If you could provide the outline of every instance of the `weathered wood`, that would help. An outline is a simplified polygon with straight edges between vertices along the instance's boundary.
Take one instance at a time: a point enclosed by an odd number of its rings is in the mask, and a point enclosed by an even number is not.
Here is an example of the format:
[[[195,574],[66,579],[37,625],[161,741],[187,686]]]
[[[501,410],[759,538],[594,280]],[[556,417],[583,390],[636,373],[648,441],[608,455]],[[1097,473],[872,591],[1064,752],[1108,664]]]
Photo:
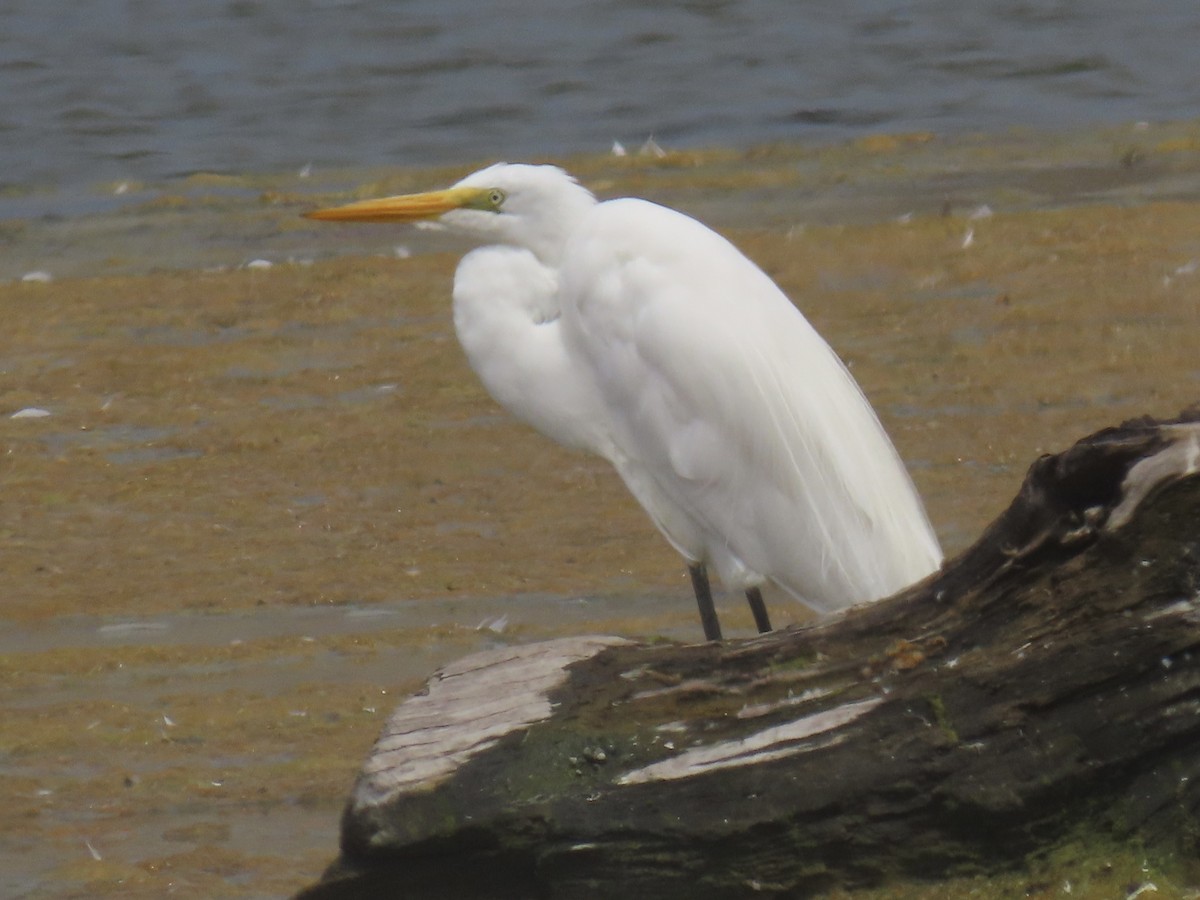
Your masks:
[[[361,776],[343,820],[342,855],[306,897],[676,897],[806,896],[831,883],[868,884],[895,874],[927,876],[1002,867],[1085,822],[1098,829],[1200,847],[1200,459],[1200,417],[1194,411],[1173,422],[1136,421],[1091,436],[1062,454],[1036,461],[1014,503],[972,547],[924,584],[816,625],[723,644],[643,645],[612,638],[577,638],[480,654],[444,670],[394,714]]]

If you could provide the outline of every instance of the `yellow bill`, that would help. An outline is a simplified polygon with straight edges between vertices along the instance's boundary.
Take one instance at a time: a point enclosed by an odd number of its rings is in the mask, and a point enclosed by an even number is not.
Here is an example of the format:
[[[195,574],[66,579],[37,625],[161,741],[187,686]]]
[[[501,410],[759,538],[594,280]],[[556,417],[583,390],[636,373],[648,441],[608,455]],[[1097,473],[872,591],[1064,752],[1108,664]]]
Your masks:
[[[340,206],[315,210],[302,214],[307,218],[324,221],[399,222],[411,222],[433,218],[455,209],[464,208],[485,208],[488,204],[489,190],[471,187],[457,187],[443,190],[359,201]]]

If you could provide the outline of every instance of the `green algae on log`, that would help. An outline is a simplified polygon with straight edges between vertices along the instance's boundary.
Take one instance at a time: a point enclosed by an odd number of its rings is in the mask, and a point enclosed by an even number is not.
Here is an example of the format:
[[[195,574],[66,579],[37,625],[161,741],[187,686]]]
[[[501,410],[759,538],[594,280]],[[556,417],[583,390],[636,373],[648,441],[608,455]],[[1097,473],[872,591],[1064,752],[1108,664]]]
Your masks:
[[[814,625],[724,644],[650,645],[603,637],[571,638],[478,654],[440,671],[392,716],[362,773],[343,818],[341,856],[303,897],[620,897],[699,898],[806,896],[829,886],[1002,870],[1086,824],[1101,831],[1196,855],[1200,821],[1200,408],[1171,421],[1136,420],[1092,435],[1065,452],[1035,461],[1016,500],[977,542],[936,575],[900,594]]]

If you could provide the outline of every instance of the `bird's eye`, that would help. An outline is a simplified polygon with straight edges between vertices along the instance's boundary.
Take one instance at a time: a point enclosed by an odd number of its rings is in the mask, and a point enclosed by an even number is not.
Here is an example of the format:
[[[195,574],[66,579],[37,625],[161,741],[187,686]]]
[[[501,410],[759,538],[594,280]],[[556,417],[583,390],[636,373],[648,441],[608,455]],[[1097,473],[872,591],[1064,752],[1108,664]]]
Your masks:
[[[487,196],[488,204],[494,209],[499,209],[506,198],[505,192],[499,189],[492,189]]]

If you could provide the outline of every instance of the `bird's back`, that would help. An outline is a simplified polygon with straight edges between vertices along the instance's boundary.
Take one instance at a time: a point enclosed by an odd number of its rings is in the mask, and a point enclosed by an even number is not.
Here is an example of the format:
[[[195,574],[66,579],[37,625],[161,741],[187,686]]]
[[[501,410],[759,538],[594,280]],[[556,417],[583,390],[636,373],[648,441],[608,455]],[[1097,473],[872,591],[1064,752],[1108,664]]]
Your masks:
[[[747,586],[765,576],[822,612],[889,594],[935,570],[942,555],[907,472],[861,391],[835,354],[769,278],[721,237],[689,217],[644,201],[620,200],[599,204],[572,237],[559,275],[565,337],[575,354],[589,362],[607,405],[618,470],[674,545],[690,558],[712,562],[730,587]]]

